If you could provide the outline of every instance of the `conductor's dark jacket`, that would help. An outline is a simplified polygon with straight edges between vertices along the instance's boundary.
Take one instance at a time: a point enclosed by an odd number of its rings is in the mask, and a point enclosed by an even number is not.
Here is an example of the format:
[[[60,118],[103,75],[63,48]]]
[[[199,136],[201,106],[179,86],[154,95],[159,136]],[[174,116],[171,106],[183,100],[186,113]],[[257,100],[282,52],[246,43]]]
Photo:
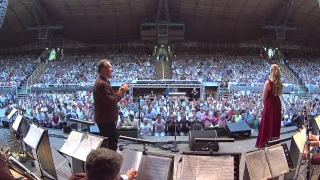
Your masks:
[[[94,112],[94,121],[97,123],[115,123],[118,119],[118,110],[117,103],[123,98],[116,93],[114,93],[110,83],[106,78],[100,75],[99,76],[95,82],[93,93],[95,111]]]

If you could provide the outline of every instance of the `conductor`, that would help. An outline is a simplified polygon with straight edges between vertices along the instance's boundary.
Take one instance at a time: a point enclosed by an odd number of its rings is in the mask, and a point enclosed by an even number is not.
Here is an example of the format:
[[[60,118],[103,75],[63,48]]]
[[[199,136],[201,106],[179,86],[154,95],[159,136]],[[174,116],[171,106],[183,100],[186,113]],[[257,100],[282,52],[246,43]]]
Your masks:
[[[112,71],[112,67],[109,60],[103,59],[98,64],[98,71],[99,75],[95,82],[93,93],[95,111],[94,112],[94,120],[98,127],[100,132],[100,136],[108,137],[108,148],[115,151],[117,150],[118,136],[116,128],[118,117],[118,110],[117,103],[123,98],[125,93],[129,88],[129,84],[127,83],[121,85],[117,93],[114,92],[112,88],[109,80],[112,76],[111,77]]]

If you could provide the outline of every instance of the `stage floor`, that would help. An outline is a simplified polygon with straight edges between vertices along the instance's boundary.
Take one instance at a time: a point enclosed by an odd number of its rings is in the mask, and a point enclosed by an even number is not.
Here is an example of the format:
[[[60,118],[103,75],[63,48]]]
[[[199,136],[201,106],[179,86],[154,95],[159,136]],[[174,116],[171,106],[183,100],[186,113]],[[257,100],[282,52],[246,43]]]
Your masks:
[[[54,161],[55,166],[57,170],[69,176],[72,174],[65,158],[58,154],[54,148],[60,149],[64,143],[65,139],[62,138],[50,137],[50,142],[52,149],[52,153]],[[249,151],[256,150],[255,146],[256,138],[250,138],[252,139],[238,140],[232,143],[219,143],[220,148],[219,152],[240,152],[244,154]],[[170,152],[172,151],[161,150],[163,149],[147,146],[148,151],[175,155],[174,175],[174,179],[179,179],[179,175],[181,167],[181,162],[179,165],[179,170],[176,178],[176,174],[178,162],[182,155],[181,154],[182,151],[189,151],[189,144],[177,144],[181,152],[175,153]],[[143,139],[161,142],[169,141],[170,140],[174,140],[174,136],[158,137],[147,136]],[[292,136],[293,134],[292,130],[295,129],[292,127],[290,128],[283,128],[281,138]],[[4,138],[5,130],[0,130],[0,147],[4,147],[7,140]],[[61,135],[67,137],[69,134],[64,134],[61,130],[49,129],[49,134]],[[242,179],[244,167],[244,158],[242,155],[240,166],[240,179]],[[134,144],[130,144],[129,147],[136,149],[142,149],[142,145]],[[188,141],[188,136],[177,137],[177,141]],[[65,180],[62,176],[58,175],[60,180]],[[288,148],[290,144],[288,140]],[[315,176],[311,179],[316,179]],[[314,171],[317,172],[317,170]]]

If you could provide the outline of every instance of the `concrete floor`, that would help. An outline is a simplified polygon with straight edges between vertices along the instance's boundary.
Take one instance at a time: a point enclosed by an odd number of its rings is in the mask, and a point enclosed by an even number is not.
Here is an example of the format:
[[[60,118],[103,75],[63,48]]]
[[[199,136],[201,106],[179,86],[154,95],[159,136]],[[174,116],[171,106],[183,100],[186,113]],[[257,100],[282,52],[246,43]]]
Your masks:
[[[250,138],[252,139],[241,140],[237,140],[232,143],[219,143],[220,148],[219,152],[238,152],[242,153],[241,161],[240,166],[240,179],[242,179],[244,168],[245,161],[243,156],[246,152],[251,151],[256,149],[255,146],[256,138]],[[53,148],[60,149],[64,143],[65,140],[61,138],[50,137],[50,141],[52,153],[53,158],[55,167],[57,169],[59,180],[66,179],[60,174],[64,174],[70,177],[71,171],[65,158],[56,152]],[[172,154],[175,156],[174,169],[174,179],[179,179],[180,175],[179,176],[180,170],[178,170],[177,177],[176,176],[177,169],[181,169],[181,162],[179,165],[178,162],[182,156],[181,153],[183,151],[189,151],[189,144],[177,144],[181,152],[173,153],[170,151],[161,150],[161,149],[149,146],[147,148],[149,152],[156,152],[161,153]],[[162,141],[173,140],[175,137],[146,137],[145,139],[156,141]],[[6,130],[0,129],[0,147],[5,147],[5,142],[8,140],[3,136]],[[65,134],[60,130],[49,129],[49,134],[68,136]],[[142,145],[135,144],[131,144],[127,146],[136,149],[142,149]],[[281,138],[286,137],[292,136],[294,132],[290,132],[281,135]],[[189,137],[178,137],[178,140],[183,141],[187,141]],[[289,130],[287,129],[281,129],[284,132]],[[288,140],[288,148],[290,144]]]

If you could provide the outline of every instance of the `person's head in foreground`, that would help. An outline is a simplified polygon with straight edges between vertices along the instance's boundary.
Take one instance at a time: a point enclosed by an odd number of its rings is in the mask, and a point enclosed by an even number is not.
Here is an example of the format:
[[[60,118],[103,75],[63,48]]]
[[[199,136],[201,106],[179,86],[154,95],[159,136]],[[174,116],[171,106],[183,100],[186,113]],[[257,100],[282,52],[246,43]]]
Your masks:
[[[282,84],[281,77],[280,68],[277,64],[273,64],[272,66],[271,64],[270,71],[270,78],[274,84],[273,91],[274,95],[278,95],[278,96],[282,94],[283,86],[283,82]]]
[[[104,148],[100,148],[98,149],[90,152],[87,157],[85,166],[87,178],[89,180],[117,180],[120,175],[120,171],[123,161],[123,156],[114,151]],[[127,175],[129,180],[135,179],[136,175],[136,171],[132,169],[125,174]]]

